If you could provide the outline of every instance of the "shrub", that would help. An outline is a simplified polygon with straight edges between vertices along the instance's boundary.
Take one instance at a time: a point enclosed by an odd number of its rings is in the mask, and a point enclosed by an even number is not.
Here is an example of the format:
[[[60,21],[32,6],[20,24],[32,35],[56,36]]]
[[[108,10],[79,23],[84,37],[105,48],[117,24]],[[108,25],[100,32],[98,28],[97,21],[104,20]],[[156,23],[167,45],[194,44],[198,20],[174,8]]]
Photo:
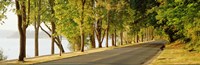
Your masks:
[[[194,27],[194,28],[189,30],[188,37],[192,38],[191,39],[190,42],[186,45],[186,49],[190,51],[193,51],[200,52],[200,29],[198,27]]]
[[[0,61],[8,59],[7,58],[7,57],[3,55],[3,51],[1,49],[0,51]]]

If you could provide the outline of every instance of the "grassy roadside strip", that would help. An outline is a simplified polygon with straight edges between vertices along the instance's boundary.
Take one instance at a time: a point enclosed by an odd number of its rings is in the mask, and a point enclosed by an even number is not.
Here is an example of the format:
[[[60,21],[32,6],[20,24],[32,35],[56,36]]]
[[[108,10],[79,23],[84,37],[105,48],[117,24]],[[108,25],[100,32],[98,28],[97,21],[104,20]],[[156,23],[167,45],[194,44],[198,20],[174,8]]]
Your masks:
[[[19,62],[16,60],[11,60],[5,61],[1,63],[0,64],[0,65],[3,64],[7,65],[14,64],[14,65],[17,64],[32,64],[45,62],[50,61],[62,59],[67,58],[78,56],[87,54],[99,52],[108,50],[112,50],[113,49],[125,47],[134,45],[146,43],[146,42],[142,42],[140,43],[128,44],[120,46],[115,47],[103,48],[98,48],[87,50],[84,52],[77,52],[63,53],[62,56],[59,56],[59,54],[51,55],[42,56],[30,58],[26,58],[25,61],[26,62]],[[152,42],[153,41],[149,41],[147,42]]]
[[[185,45],[178,42],[176,42],[170,45],[166,45],[166,47],[157,58],[154,59],[152,63],[148,64],[151,65],[200,65],[200,53],[194,52],[190,52],[184,49],[184,47]]]

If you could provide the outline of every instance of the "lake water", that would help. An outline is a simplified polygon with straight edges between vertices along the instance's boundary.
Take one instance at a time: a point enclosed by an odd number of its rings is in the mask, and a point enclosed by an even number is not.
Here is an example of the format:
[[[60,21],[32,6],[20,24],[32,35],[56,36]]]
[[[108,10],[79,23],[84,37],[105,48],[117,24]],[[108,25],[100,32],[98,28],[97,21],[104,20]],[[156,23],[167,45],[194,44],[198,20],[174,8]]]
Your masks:
[[[19,44],[20,46],[19,41],[19,39],[0,39],[1,43],[0,42],[0,47],[3,51],[4,55],[7,56],[7,60],[13,59],[17,59],[19,55]],[[51,40],[49,39],[39,39],[39,55],[47,55],[51,54]],[[33,57],[34,55],[34,39],[27,39],[27,44],[26,51],[27,55],[25,56],[29,57]],[[70,52],[68,43],[69,44],[67,40],[62,40],[62,42],[64,49],[66,52]],[[58,50],[57,45],[55,45],[55,53],[59,53],[59,48]]]
[[[12,39],[0,38],[0,47],[3,51],[4,55],[7,56],[7,60],[16,59],[18,59],[19,53],[19,44],[20,46],[19,41],[19,39]],[[51,53],[51,40],[50,38],[48,39],[39,39],[39,54],[40,56],[45,55],[50,55]],[[26,56],[29,57],[34,57],[34,39],[27,39]],[[65,52],[70,52],[69,42],[66,40],[62,40],[62,42]],[[55,45],[55,53],[59,53],[59,48],[58,50],[57,45]],[[105,47],[105,39],[102,46]],[[98,47],[98,44],[96,40],[96,44],[97,46],[95,47]],[[112,40],[109,40],[109,44],[111,41]],[[108,45],[111,46],[111,44]]]

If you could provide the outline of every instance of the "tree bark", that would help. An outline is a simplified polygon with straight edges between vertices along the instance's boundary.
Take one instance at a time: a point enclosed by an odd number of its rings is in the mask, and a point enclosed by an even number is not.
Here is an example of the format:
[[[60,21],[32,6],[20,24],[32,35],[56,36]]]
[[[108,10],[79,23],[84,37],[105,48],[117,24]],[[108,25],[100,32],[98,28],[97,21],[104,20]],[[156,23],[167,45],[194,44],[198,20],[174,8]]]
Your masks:
[[[94,26],[95,27],[94,25],[92,29],[92,34],[90,35],[91,47],[92,48],[96,48],[95,39],[95,35],[93,34],[95,34],[94,30],[95,32],[94,28],[95,30]]]
[[[109,26],[110,28],[109,19],[109,11],[107,11],[107,23],[106,36],[106,47],[108,47],[108,42],[109,38],[108,40],[109,32]]]
[[[80,51],[81,49],[81,43],[80,45],[81,41],[80,38],[81,40],[81,36],[80,35],[74,38],[78,40],[76,41],[75,42],[75,46],[76,44],[75,49],[76,51]]]
[[[60,41],[59,43],[59,40],[61,40],[57,37],[55,37],[55,42],[53,43],[57,43],[56,44],[62,52],[63,54],[65,52],[63,47]],[[44,28],[40,26],[40,29],[44,32],[51,38],[52,37],[50,33],[43,29]],[[52,30],[51,31],[52,33]],[[61,45],[61,46],[60,47],[60,45]]]
[[[116,33],[116,29],[115,28],[114,37],[114,45],[117,46],[116,41],[116,37],[117,37]]]
[[[55,32],[55,23],[53,21],[51,22],[52,28],[51,41],[51,54],[54,54],[55,53],[54,49],[55,45],[54,47],[55,38],[55,34],[54,36]]]
[[[114,34],[112,34],[112,46],[115,46],[114,42],[115,44],[114,39]]]
[[[99,44],[99,48],[103,47],[102,46],[101,41],[102,36],[101,38],[102,30],[101,28],[102,24],[102,23],[100,19],[98,19],[97,22],[96,34],[98,43]]]
[[[95,26],[96,18],[94,24],[93,22],[92,30],[92,34],[90,35],[91,47],[92,48],[96,48],[95,35]],[[92,4],[93,10],[95,10],[96,6],[96,1],[94,0],[92,0],[92,2],[93,6]],[[96,11],[95,14],[93,15],[96,15]]]
[[[120,37],[121,41],[121,45],[123,45],[123,32],[121,30]]]
[[[22,13],[18,13],[17,11],[18,23],[18,29],[20,36],[20,49],[18,61],[24,61],[24,59],[26,55],[26,26],[27,28],[26,19],[26,14],[25,1],[22,2],[21,6],[20,8],[19,0],[15,0],[16,6],[16,10],[18,11],[22,11]]]
[[[39,0],[38,3],[38,10],[37,21],[35,21],[35,56],[38,56],[39,54],[39,45],[38,47],[39,40],[38,42],[39,34],[39,29],[40,23],[40,19],[41,13],[40,15],[41,5],[41,0]]]
[[[144,38],[143,37],[144,35],[142,33],[141,37],[141,41],[142,43]]]
[[[60,51],[60,55],[62,53],[64,53],[64,51],[63,47],[59,38],[59,36],[55,35],[56,33],[56,25],[54,15],[55,13],[53,8],[54,6],[54,1],[56,0],[49,0],[49,3],[51,7],[51,14],[53,15],[51,19],[51,24],[52,28],[51,26],[52,29],[51,29],[45,24],[50,31],[52,32],[51,35],[51,41],[52,39],[51,43],[52,47],[51,45],[51,54],[54,54],[55,53],[54,49],[55,47],[54,43],[55,41],[57,45],[61,52]]]
[[[148,41],[148,40],[147,37],[148,39],[147,34],[147,28],[145,28],[145,38],[146,40],[144,41]]]
[[[54,9],[53,11],[54,4],[54,0],[49,0],[49,2],[51,10],[52,17],[51,18],[51,24],[52,28],[51,39],[51,54],[54,54],[56,52],[54,51],[55,45],[54,47],[55,37],[56,37],[55,34],[55,30],[56,28],[54,18]],[[59,44],[58,46],[60,46]]]
[[[139,40],[138,31],[136,34],[136,41],[138,44]]]
[[[93,35],[90,35],[91,48],[95,48],[95,41]]]
[[[38,31],[36,27],[35,32],[35,56],[38,56],[39,55],[39,51],[38,40]]]
[[[155,39],[154,38],[154,28],[152,28],[151,35],[151,40]]]
[[[147,27],[146,34],[147,41],[149,41],[148,30],[148,29]]]
[[[81,40],[81,52],[84,52],[84,33],[83,28],[84,16],[84,8],[86,0],[81,0],[82,6],[81,21],[80,28]]]
[[[54,36],[55,32],[54,28],[55,29],[54,23],[52,23],[52,32],[51,36],[52,34],[51,39],[51,54],[54,54],[55,52],[54,47],[55,49],[54,41],[55,43],[55,37]]]
[[[106,47],[108,47],[108,43],[109,37],[108,39],[109,33],[109,28],[107,28],[106,31]]]

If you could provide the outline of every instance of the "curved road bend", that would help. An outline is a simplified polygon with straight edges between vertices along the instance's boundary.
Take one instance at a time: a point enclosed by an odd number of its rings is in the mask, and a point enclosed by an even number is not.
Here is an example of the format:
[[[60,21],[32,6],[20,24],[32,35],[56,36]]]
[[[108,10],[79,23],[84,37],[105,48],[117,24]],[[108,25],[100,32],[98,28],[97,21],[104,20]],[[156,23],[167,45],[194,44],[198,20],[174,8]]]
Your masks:
[[[143,64],[149,60],[161,50],[159,49],[163,46],[164,42],[159,41],[161,42],[156,41],[158,42],[152,42],[131,46],[120,48],[115,49],[111,50],[102,51],[102,52],[93,53],[85,55],[73,57],[59,60],[46,62],[37,64],[34,65],[141,65]]]

